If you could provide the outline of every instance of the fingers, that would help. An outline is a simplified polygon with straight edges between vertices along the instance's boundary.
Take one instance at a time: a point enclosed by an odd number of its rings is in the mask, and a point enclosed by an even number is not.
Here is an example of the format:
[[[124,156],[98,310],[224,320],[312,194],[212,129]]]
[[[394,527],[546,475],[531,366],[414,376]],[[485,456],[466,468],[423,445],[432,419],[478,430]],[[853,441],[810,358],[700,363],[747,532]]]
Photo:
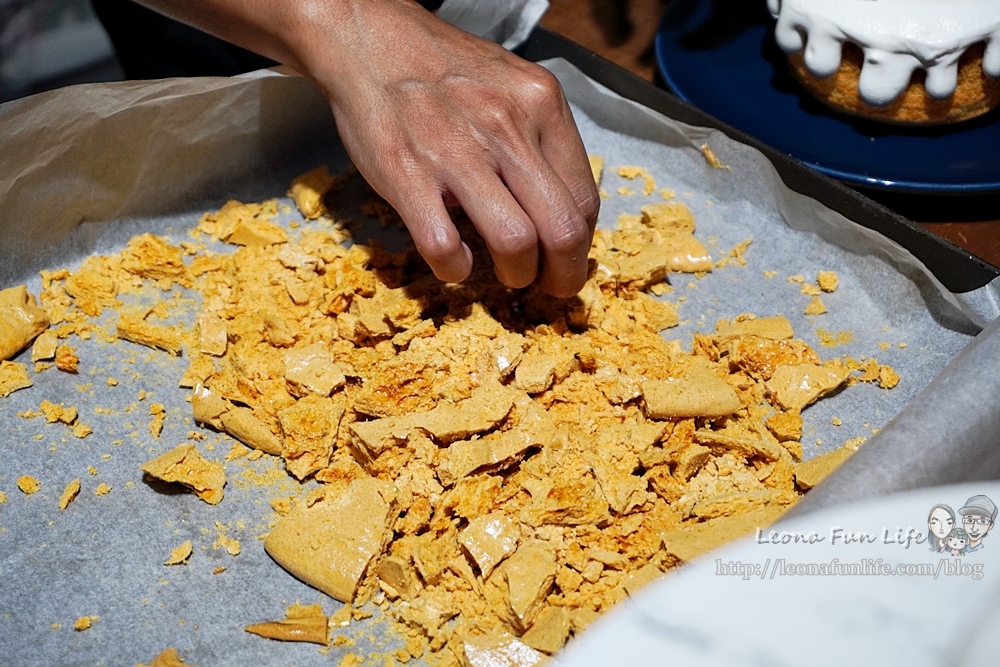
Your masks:
[[[445,282],[461,282],[471,274],[473,260],[470,249],[462,240],[451,219],[438,189],[431,184],[421,183],[404,189],[399,187],[396,192],[404,193],[391,202],[407,225],[417,250],[427,263],[437,278]]]
[[[494,260],[495,271],[499,280],[508,287],[519,288],[531,284],[536,278],[538,266],[538,236],[532,220],[496,173],[485,169],[477,172],[467,173],[455,183],[451,190],[485,242]]]
[[[391,70],[384,85],[363,87],[360,97],[349,90],[330,97],[342,139],[362,173],[399,212],[410,231],[417,248],[438,278],[451,282],[464,280],[472,271],[472,255],[450,220],[445,202],[461,204],[493,256],[497,278],[507,286],[520,289],[538,279],[541,289],[556,297],[574,296],[586,282],[588,254],[600,203],[585,150],[558,81],[545,68],[519,60],[494,45],[463,37],[459,40],[434,41],[433,57],[420,62],[431,70],[421,78],[409,71],[399,82]]]
[[[544,129],[540,139],[540,146],[543,158],[548,162],[569,191],[570,195],[583,216],[592,235],[596,225],[600,207],[599,192],[589,162],[588,155],[567,103],[561,98],[561,121],[548,124]]]
[[[498,279],[510,288],[523,288],[536,280],[541,265],[540,287],[547,293],[557,297],[568,297],[578,293],[587,279],[587,260],[599,207],[599,199],[583,146],[566,109],[570,127],[552,132],[553,136],[543,140],[550,145],[550,160],[543,154],[542,145],[526,137],[507,137],[496,168],[489,162],[462,161],[466,167],[448,177],[442,188],[429,187],[436,201],[434,214],[421,213],[421,207],[405,207],[400,213],[410,229],[418,248],[440,279],[452,281],[465,279],[471,269],[471,256],[451,223],[441,224],[448,216],[439,193],[443,189],[448,198],[461,205],[485,242],[492,256]],[[418,187],[406,187],[406,198],[415,197]],[[557,145],[565,146],[567,155],[561,155]]]
[[[503,178],[535,227],[542,256],[542,272],[540,287],[552,296],[565,297],[576,294],[587,279],[587,258],[599,210],[599,197],[583,144],[558,82],[548,71],[537,68],[533,73],[535,96],[533,111],[541,131],[536,141],[528,136],[524,150],[501,166]]]
[[[565,183],[548,163],[538,154],[533,161],[523,160],[505,167],[503,173],[504,179],[520,205],[529,217],[536,233],[542,260],[542,273],[540,286],[545,292],[558,297],[572,296],[582,288],[587,276],[587,258],[591,240],[592,230]]]

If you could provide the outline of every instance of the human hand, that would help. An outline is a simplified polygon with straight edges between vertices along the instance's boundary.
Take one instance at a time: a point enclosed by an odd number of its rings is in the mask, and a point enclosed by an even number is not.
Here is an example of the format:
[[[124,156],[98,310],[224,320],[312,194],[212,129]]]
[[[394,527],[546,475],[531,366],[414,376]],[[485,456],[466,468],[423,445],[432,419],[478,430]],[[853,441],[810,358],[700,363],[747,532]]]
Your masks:
[[[552,296],[565,297],[577,293],[587,278],[587,258],[600,203],[583,145],[558,81],[545,69],[517,57],[497,45],[454,28],[407,0],[360,1],[318,3],[315,14],[297,33],[297,58],[328,97],[345,147],[373,188],[398,210],[419,251],[439,278],[452,283],[465,279],[472,271],[472,255],[451,221],[445,205],[460,204],[490,249],[498,279],[512,288],[527,286],[540,275],[540,287]]]
[[[588,252],[599,208],[599,198],[580,137],[558,81],[545,69],[516,57],[499,46],[455,28],[408,0],[203,0],[195,4],[181,0],[140,0],[143,4],[292,67],[311,77],[327,95],[344,144],[361,172],[380,195],[396,208],[410,231],[417,248],[440,279],[454,283],[465,279],[472,270],[472,255],[449,218],[446,205],[460,203],[491,251],[499,280],[511,287],[524,287],[540,276],[540,288],[555,297],[575,295],[586,281]]]

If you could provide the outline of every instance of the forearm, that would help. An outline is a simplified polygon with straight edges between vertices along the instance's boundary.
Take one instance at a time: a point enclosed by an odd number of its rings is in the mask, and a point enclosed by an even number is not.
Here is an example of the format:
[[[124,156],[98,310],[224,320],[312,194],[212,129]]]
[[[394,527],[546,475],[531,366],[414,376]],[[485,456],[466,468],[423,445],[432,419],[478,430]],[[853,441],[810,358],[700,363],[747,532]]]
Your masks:
[[[373,17],[403,14],[403,20],[420,12],[428,14],[419,4],[410,0],[135,0],[155,11],[193,26],[222,39],[289,66],[306,75],[318,70],[345,69],[352,59],[351,54],[364,45],[359,38],[361,31],[375,29]]]
[[[451,220],[445,204],[460,204],[488,245],[498,277],[509,287],[523,287],[535,280],[541,267],[541,287],[554,296],[568,296],[579,291],[587,277],[587,255],[600,201],[582,142],[559,84],[546,69],[518,58],[497,44],[469,34],[437,18],[412,0],[139,0],[154,9],[289,66],[312,78],[329,100],[345,148],[374,189],[396,208],[412,234],[415,245],[439,278],[450,283],[464,280],[472,269],[472,254]]]

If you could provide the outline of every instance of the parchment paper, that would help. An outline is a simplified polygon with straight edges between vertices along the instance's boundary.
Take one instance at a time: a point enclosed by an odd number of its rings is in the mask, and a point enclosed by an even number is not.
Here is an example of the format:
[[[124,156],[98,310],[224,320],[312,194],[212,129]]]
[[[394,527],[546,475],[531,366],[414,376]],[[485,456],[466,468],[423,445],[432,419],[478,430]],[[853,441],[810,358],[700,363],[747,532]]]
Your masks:
[[[287,604],[320,602],[329,614],[341,605],[300,583],[268,559],[258,539],[271,519],[270,497],[302,492],[271,459],[228,463],[226,498],[218,507],[143,481],[138,465],[198,433],[207,437],[197,445],[208,458],[223,460],[230,438],[196,427],[178,380],[187,362],[125,342],[111,346],[96,339],[74,342],[83,361],[77,378],[49,370],[33,376],[35,386],[0,400],[0,488],[8,497],[0,509],[0,663],[15,665],[132,665],[174,645],[192,665],[336,665],[348,649],[364,654],[384,640],[381,627],[366,620],[345,630],[359,645],[335,647],[325,655],[312,646],[269,642],[243,633],[245,624],[280,618]],[[897,368],[903,380],[892,391],[857,385],[806,410],[805,451],[809,457],[882,427],[967,346],[982,325],[998,315],[996,284],[960,298],[947,292],[905,250],[784,187],[764,157],[714,131],[684,126],[610,94],[562,61],[548,63],[563,83],[589,151],[606,157],[602,227],[662,195],[618,195],[619,186],[641,193],[642,183],[617,177],[618,165],[642,165],[695,211],[700,236],[717,259],[739,242],[752,237],[745,267],[730,265],[701,278],[670,276],[683,324],[664,333],[689,345],[693,330],[712,330],[717,319],[748,312],[785,315],[822,356],[874,357]],[[118,252],[131,235],[148,230],[181,242],[200,215],[232,198],[256,200],[282,195],[294,175],[323,161],[336,170],[347,165],[324,101],[304,79],[262,73],[246,77],[95,85],[50,93],[0,107],[0,135],[4,141],[0,172],[0,287],[26,282],[37,294],[39,268],[75,267],[90,253]],[[82,441],[71,436],[66,426],[16,416],[46,400],[75,405],[95,432]],[[817,270],[837,270],[841,288],[823,297],[830,313],[812,318],[801,313],[809,298],[786,278],[799,273],[814,282]],[[158,440],[147,431],[149,402],[167,405],[165,430]],[[196,548],[188,566],[163,567],[170,550],[189,538]],[[62,487],[74,477],[83,481],[81,496],[63,513],[56,507]],[[19,475],[33,475],[42,482],[42,491],[27,497],[14,486]],[[849,332],[850,341],[834,348],[821,346],[818,331]],[[241,540],[242,552],[236,558],[215,546],[220,534]],[[730,169],[710,168],[698,148],[705,142]],[[73,632],[73,620],[82,615],[100,615],[89,631]],[[998,379],[984,377],[971,395],[993,395]],[[944,423],[962,418],[960,407],[933,417]],[[107,496],[94,495],[100,481],[113,487]],[[115,388],[104,383],[109,375],[120,380]]]

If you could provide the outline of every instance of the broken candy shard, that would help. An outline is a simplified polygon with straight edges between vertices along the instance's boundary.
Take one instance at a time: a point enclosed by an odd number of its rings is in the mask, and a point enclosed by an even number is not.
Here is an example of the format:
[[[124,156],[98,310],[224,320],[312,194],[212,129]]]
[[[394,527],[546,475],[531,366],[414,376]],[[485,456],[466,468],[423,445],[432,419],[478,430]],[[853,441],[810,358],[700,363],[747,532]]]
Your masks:
[[[186,277],[187,270],[183,262],[181,248],[167,243],[162,239],[151,234],[148,233],[132,237],[122,254],[121,268],[130,273],[152,280],[159,280],[164,279],[171,280]]]
[[[28,375],[26,367],[20,363],[0,360],[0,398],[4,398],[14,391],[31,387],[33,383]]]
[[[373,460],[384,451],[405,442],[408,434],[412,428],[408,417],[390,417],[364,422],[356,422],[349,425],[352,441],[358,448],[365,459]]]
[[[282,452],[282,444],[280,439],[260,420],[253,413],[249,408],[234,406],[223,412],[219,418],[222,430],[234,437],[247,446],[279,457]],[[196,420],[198,415],[196,411]]]
[[[717,324],[716,333],[711,336],[714,341],[721,344],[733,338],[750,335],[776,340],[791,339],[795,333],[786,317],[778,316],[752,319],[736,320],[729,322],[721,321]]]
[[[484,579],[488,578],[494,568],[517,548],[518,540],[518,532],[516,523],[501,512],[495,512],[486,515],[473,518],[459,536],[459,541],[477,564]]]
[[[511,556],[505,562],[502,569],[508,585],[508,603],[516,623],[522,630],[529,627],[549,592],[554,581],[557,569],[554,555],[547,549],[536,543],[528,543],[523,545]]]
[[[183,444],[143,464],[140,469],[150,476],[164,481],[181,483],[194,491],[199,498],[212,505],[218,504],[223,498],[223,488],[226,482],[224,468],[220,463],[204,460],[192,444]]]
[[[460,439],[468,438],[472,435],[492,428],[505,417],[519,395],[517,391],[495,382],[491,382],[477,388],[468,399],[456,404],[443,404],[425,413],[413,415],[413,425],[426,431],[439,441],[445,443]]]
[[[279,621],[272,621],[249,625],[244,628],[246,632],[270,639],[293,642],[308,642],[325,646],[329,645],[328,630],[328,618],[322,611],[321,605],[292,605],[286,613],[286,619]]]
[[[0,291],[0,360],[8,359],[25,347],[49,326],[49,318],[45,311],[38,306],[33,295],[28,293],[26,286],[21,285]]]
[[[32,347],[31,358],[32,362],[43,360],[51,360],[55,358],[58,345],[58,338],[54,331],[48,329],[40,334],[36,339]]]
[[[838,448],[797,464],[795,468],[795,479],[798,486],[803,489],[809,489],[815,486],[836,469],[857,451],[857,446],[853,444],[845,444]]]
[[[516,638],[509,636],[501,637],[470,637],[464,641],[463,649],[465,656],[465,662],[471,667],[533,667],[540,664],[547,659],[545,655],[528,646]]]
[[[620,254],[617,258],[617,274],[619,282],[636,290],[643,290],[654,284],[662,281],[667,275],[669,268],[666,256],[669,246],[661,241],[633,255]]]
[[[401,597],[408,599],[415,593],[416,587],[412,568],[406,560],[393,556],[388,556],[382,560],[377,569],[377,575],[381,583],[389,587],[394,594],[390,597]]]
[[[426,412],[398,417],[390,417],[364,422],[356,422],[350,425],[353,442],[372,461],[384,451],[405,441],[408,433],[417,427],[429,433],[440,441],[446,443],[491,429],[507,416],[519,393],[496,382],[478,387],[468,399],[455,404],[444,403]]]
[[[330,174],[327,166],[323,165],[304,173],[294,178],[287,194],[292,197],[298,209],[306,219],[316,219],[329,212],[323,200],[323,196],[335,185],[335,179]]]
[[[123,315],[119,319],[117,325],[117,335],[126,340],[149,347],[163,350],[175,356],[180,356],[182,352],[181,338],[176,328],[154,325],[144,321],[130,318]]]
[[[817,283],[821,290],[825,292],[835,292],[839,285],[839,278],[836,272],[832,271],[819,271],[817,277]]]
[[[778,413],[766,419],[766,426],[779,442],[796,441],[802,437],[803,421],[801,415],[794,413]]]
[[[60,498],[59,504],[60,510],[65,510],[72,501],[76,498],[80,491],[81,488],[80,479],[74,479],[66,486]]]
[[[417,538],[413,553],[413,562],[423,581],[428,584],[435,585],[439,583],[442,576],[457,553],[457,547],[454,534],[449,532],[440,535],[430,531],[422,534]]]
[[[642,221],[644,225],[663,232],[672,233],[693,233],[695,229],[695,222],[693,214],[687,206],[680,202],[668,202],[666,203],[649,204],[641,207]]]
[[[592,155],[588,155],[589,163],[592,175],[596,184],[599,185],[602,177],[605,158],[601,156]]]
[[[171,551],[167,559],[164,563],[165,566],[171,566],[185,564],[193,553],[193,547],[192,543],[189,539]]]
[[[264,246],[285,243],[288,239],[287,234],[281,227],[269,221],[253,218],[240,218],[228,229],[222,240],[231,244],[246,246]]]
[[[719,447],[737,452],[741,455],[747,457],[760,457],[767,461],[779,460],[782,456],[783,449],[776,442],[761,438],[742,436],[735,436],[722,432],[704,429],[694,432],[694,442],[715,447]]]
[[[565,607],[551,606],[539,613],[537,618],[530,628],[521,637],[522,642],[535,649],[550,655],[562,648],[568,638],[571,626],[569,615]]]
[[[841,386],[851,372],[844,366],[822,366],[815,364],[800,364],[778,367],[766,384],[768,391],[784,410],[800,410]]]
[[[265,622],[246,626],[244,631],[269,639],[293,642],[308,642],[326,646],[328,642],[327,633],[327,620],[325,616],[315,619],[302,619]]]
[[[667,237],[661,245],[665,253],[667,265],[670,270],[677,272],[691,273],[702,272],[710,272],[713,267],[713,261],[708,251],[700,241],[690,234],[678,234]]]
[[[167,648],[157,656],[153,660],[148,667],[196,667],[188,663],[179,655],[176,649],[172,648]],[[146,667],[140,663],[137,667]]]
[[[526,522],[535,526],[548,524],[565,525],[604,525],[610,520],[609,505],[601,492],[595,479],[589,475],[574,477],[561,477],[554,480],[540,480],[529,489],[533,502],[524,510],[523,517]]]
[[[533,446],[540,446],[544,442],[531,436],[528,431],[516,428],[509,431],[490,434],[480,439],[455,442],[445,451],[444,460],[438,471],[439,480],[446,486],[450,486],[462,478],[484,468],[501,467],[511,463]]]
[[[721,378],[710,370],[700,366],[693,366],[684,378],[667,380],[645,380],[641,384],[645,405],[646,416],[653,419],[677,419],[698,417],[717,418],[731,415],[741,408],[739,398],[734,389]]]
[[[228,410],[229,406],[220,394],[200,383],[195,386],[191,396],[192,412],[195,419],[198,423],[208,424],[218,429],[222,429],[221,415]]]
[[[805,363],[820,363],[820,358],[807,344],[799,340],[776,340],[753,335],[735,337],[722,345],[728,356],[729,364],[746,371],[755,377],[765,380],[770,379],[777,367],[784,365],[795,365]]]
[[[549,388],[554,380],[558,361],[554,355],[542,354],[526,355],[518,365],[515,372],[515,385],[520,389],[530,394],[540,393]]]
[[[278,412],[278,418],[284,439],[281,455],[285,458],[287,469],[298,479],[302,479],[328,465],[339,428],[340,421],[346,409],[346,398],[342,393],[330,398],[323,398],[312,394],[300,399],[293,405]]]
[[[517,409],[521,416],[517,425],[510,430],[493,432],[479,439],[454,442],[445,452],[443,462],[438,469],[438,476],[443,485],[449,486],[479,469],[504,467],[511,464],[532,447],[542,447],[549,443],[554,427],[552,420],[546,411],[523,393],[516,401]]]
[[[804,314],[809,315],[817,315],[826,313],[827,309],[825,305],[822,301],[819,296],[813,296],[810,301],[804,309]]]
[[[199,339],[199,348],[202,353],[214,356],[223,356],[226,352],[228,344],[227,326],[225,321],[211,313],[200,313],[197,318],[197,323]]]
[[[739,537],[751,533],[758,528],[764,528],[770,525],[787,510],[788,506],[769,505],[740,515],[719,517],[666,532],[662,536],[663,545],[667,552],[685,562]]]
[[[374,478],[356,479],[340,496],[323,498],[312,504],[300,503],[277,522],[264,541],[265,550],[283,568],[306,583],[344,603],[352,602],[360,584],[373,560],[381,553],[391,535],[391,527],[396,505],[392,485]]]
[[[90,256],[81,266],[78,270],[67,277],[65,285],[66,292],[73,297],[77,306],[87,314],[93,317],[99,316],[103,307],[109,307],[118,305],[117,299],[118,287],[116,281],[111,277],[112,271],[109,258],[97,256]]]
[[[285,377],[290,393],[297,397],[302,397],[311,392],[326,398],[333,390],[346,384],[346,379],[340,367],[335,363],[329,350],[322,343],[314,343],[305,347],[290,349],[284,353]]]

